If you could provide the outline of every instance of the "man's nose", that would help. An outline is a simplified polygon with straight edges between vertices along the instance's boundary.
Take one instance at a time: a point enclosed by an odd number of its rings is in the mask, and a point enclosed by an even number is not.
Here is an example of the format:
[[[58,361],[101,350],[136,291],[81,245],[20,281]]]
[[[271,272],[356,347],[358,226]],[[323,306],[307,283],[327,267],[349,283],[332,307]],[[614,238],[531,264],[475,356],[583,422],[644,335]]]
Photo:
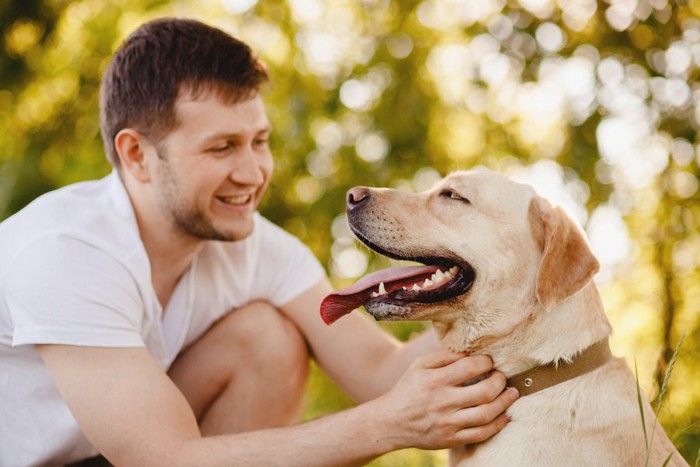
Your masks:
[[[241,157],[238,164],[233,169],[231,173],[231,179],[237,183],[247,185],[258,185],[264,182],[264,171],[261,162],[253,151],[247,151]]]
[[[347,191],[347,203],[346,201],[347,210],[349,211],[357,207],[370,199],[370,192],[369,188],[363,187],[354,187]]]

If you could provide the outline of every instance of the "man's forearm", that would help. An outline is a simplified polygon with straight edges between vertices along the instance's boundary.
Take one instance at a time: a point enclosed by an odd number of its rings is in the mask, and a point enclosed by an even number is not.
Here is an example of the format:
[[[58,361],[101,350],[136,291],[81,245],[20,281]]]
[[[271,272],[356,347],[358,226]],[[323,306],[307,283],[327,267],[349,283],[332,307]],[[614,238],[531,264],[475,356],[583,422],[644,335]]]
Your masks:
[[[398,365],[403,367],[405,369],[418,357],[440,348],[440,344],[434,329],[432,327],[422,332],[422,333],[408,341],[399,351],[399,356],[397,357]]]
[[[354,408],[291,427],[275,428],[239,434],[196,439],[187,442],[177,454],[173,453],[177,465],[189,466],[242,465],[328,466],[363,465],[376,457],[393,450],[407,447],[406,440],[402,440],[395,429],[390,428],[391,421],[384,419],[383,412],[379,403],[373,401]]]
[[[441,347],[433,329],[429,328],[417,336],[399,346],[392,352],[387,354],[383,360],[378,361],[375,367],[375,373],[371,379],[374,393],[369,397],[358,402],[362,402],[379,396],[389,390],[405,372],[415,359]]]
[[[500,430],[507,421],[503,412],[515,399],[515,395],[503,390],[505,379],[499,372],[472,386],[463,387],[459,384],[492,370],[491,360],[483,356],[467,358],[444,349],[418,358],[401,377],[388,392],[356,408],[297,426],[207,438],[201,437],[195,416],[183,395],[156,363],[144,347],[112,348],[60,345],[42,345],[37,348],[52,374],[61,394],[88,439],[113,465],[260,465],[343,465],[362,464],[386,452],[411,446],[426,449],[439,449],[482,441]],[[407,345],[420,347],[422,342]]]

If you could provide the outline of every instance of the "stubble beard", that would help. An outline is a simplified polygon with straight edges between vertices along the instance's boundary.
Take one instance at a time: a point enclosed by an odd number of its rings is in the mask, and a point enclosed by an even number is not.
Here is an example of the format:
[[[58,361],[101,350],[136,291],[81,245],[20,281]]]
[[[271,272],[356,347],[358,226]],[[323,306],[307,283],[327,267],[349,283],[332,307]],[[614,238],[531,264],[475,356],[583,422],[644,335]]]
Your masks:
[[[226,231],[217,228],[201,207],[181,197],[184,192],[167,159],[165,154],[159,150],[158,157],[161,161],[158,170],[158,175],[161,181],[161,196],[159,200],[160,207],[171,220],[180,232],[200,240],[233,241],[239,240],[232,229]]]

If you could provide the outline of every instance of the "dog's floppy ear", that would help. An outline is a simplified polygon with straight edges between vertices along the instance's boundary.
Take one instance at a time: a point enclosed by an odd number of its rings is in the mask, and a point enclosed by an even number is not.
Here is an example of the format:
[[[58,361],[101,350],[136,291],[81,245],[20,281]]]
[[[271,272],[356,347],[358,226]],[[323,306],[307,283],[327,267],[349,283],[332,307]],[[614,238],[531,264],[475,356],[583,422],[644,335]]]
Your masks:
[[[582,233],[574,223],[560,207],[553,208],[543,197],[535,196],[530,203],[529,214],[533,236],[541,248],[542,256],[537,278],[536,289],[536,297],[547,311],[585,286],[599,269],[599,263],[590,249]]]

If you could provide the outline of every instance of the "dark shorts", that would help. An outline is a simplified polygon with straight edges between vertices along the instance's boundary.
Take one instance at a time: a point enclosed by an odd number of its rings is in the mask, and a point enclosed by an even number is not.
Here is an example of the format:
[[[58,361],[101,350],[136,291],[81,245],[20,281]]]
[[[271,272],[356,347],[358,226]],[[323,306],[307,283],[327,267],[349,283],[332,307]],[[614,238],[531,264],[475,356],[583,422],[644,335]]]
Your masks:
[[[89,458],[75,463],[69,464],[65,467],[112,467],[108,460],[102,456],[97,456],[95,457]]]

